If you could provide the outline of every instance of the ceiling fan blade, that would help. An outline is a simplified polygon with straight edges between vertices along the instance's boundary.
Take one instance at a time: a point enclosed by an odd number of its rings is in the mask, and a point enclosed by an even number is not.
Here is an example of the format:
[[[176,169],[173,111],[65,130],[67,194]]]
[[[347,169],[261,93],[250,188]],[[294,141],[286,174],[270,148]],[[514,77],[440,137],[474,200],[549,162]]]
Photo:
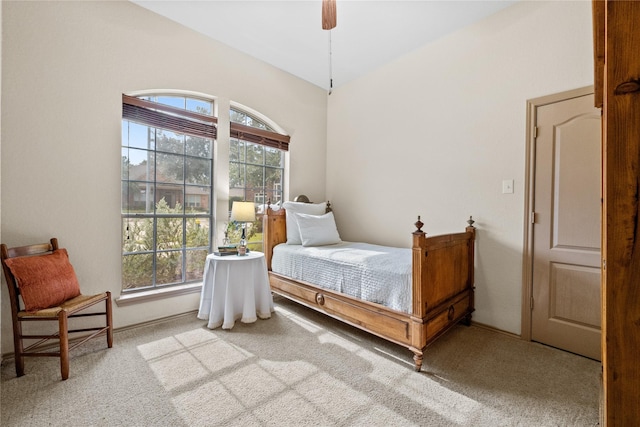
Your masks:
[[[336,27],[337,21],[336,0],[322,0],[322,28],[327,31]]]

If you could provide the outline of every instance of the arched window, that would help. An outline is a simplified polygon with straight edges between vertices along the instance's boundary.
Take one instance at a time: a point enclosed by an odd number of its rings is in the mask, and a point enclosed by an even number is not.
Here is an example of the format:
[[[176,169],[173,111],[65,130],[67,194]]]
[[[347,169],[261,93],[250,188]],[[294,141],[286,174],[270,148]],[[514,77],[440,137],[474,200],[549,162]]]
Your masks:
[[[123,95],[122,150],[122,291],[153,288],[202,280],[205,257],[211,252],[212,233],[213,167],[213,143],[216,137],[216,119],[213,115],[213,101],[188,96],[160,95],[133,97]]]

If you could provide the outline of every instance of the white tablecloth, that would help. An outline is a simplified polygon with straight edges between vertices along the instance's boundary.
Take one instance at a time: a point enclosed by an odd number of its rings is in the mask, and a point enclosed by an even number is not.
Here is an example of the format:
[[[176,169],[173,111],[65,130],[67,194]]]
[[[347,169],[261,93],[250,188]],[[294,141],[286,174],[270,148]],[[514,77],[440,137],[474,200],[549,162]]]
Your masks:
[[[239,319],[244,323],[251,323],[256,321],[258,317],[262,319],[269,318],[274,310],[273,300],[270,288],[264,253],[252,251],[245,256],[230,255],[224,256],[209,255],[206,260],[198,315],[199,319],[208,320],[207,328],[213,329],[220,326],[224,329],[231,329],[234,325],[235,321]]]

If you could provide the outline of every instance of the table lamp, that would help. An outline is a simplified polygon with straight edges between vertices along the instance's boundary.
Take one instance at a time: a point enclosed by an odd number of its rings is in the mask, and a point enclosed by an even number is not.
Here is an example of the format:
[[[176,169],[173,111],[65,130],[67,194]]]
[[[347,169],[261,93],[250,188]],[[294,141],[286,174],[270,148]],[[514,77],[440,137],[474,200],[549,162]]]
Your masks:
[[[234,201],[232,205],[231,216],[230,220],[242,223],[242,233],[240,242],[238,246],[238,255],[241,256],[246,255],[247,248],[246,235],[245,231],[247,222],[254,222],[256,219],[255,210],[255,206],[253,202],[239,201]]]

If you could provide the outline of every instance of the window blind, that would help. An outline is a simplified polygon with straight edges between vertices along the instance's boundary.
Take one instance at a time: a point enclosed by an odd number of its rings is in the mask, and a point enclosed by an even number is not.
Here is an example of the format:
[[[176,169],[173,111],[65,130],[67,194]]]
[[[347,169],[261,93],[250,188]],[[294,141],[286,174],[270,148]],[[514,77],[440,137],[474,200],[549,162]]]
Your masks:
[[[232,122],[230,123],[230,137],[239,139],[253,143],[279,149],[284,151],[288,151],[290,136],[277,133],[244,125]]]
[[[217,117],[210,116],[141,99],[122,94],[122,106],[123,110],[122,115],[124,119],[150,126],[167,129],[173,131],[197,137],[216,139],[217,135]]]

